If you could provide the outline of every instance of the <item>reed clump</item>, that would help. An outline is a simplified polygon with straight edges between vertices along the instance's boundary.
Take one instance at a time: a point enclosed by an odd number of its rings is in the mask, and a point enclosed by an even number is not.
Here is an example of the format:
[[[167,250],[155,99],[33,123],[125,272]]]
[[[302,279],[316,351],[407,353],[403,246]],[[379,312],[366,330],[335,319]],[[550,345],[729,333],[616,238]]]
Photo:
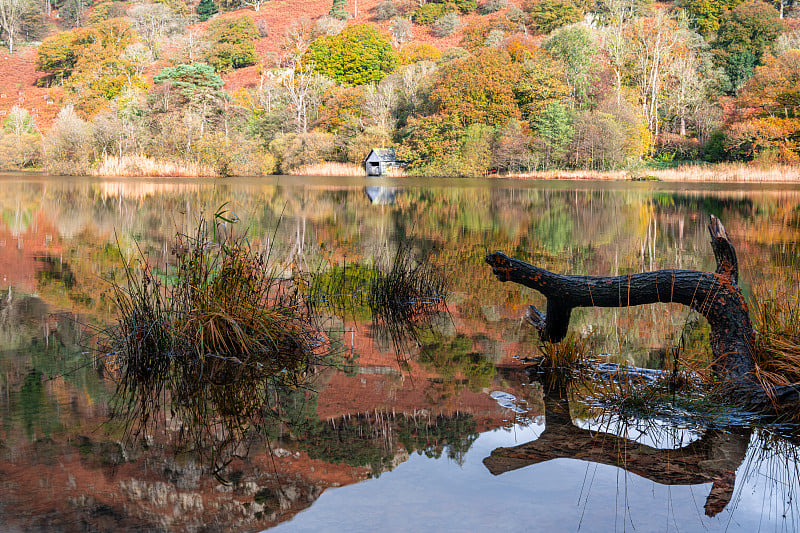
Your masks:
[[[577,371],[588,364],[589,360],[591,334],[586,336],[580,335],[574,332],[570,332],[562,341],[555,343],[540,341],[539,346],[542,355],[539,357],[537,362],[539,366],[550,371],[561,372],[568,372]]]
[[[129,438],[166,428],[177,428],[177,442],[211,460],[216,472],[225,465],[253,431],[258,429],[270,412],[276,389],[304,387],[306,374],[323,343],[299,283],[278,276],[265,253],[254,250],[244,236],[235,239],[228,228],[233,222],[222,210],[210,221],[202,219],[193,235],[178,234],[172,248],[175,264],[160,274],[141,256],[137,263],[126,263],[124,283],[111,283],[119,317],[117,325],[106,332],[105,350],[113,360],[118,381],[114,417],[123,421]]]
[[[755,291],[750,299],[750,306],[755,332],[753,355],[758,378],[765,386],[766,390],[770,391],[770,386],[781,385],[800,385],[800,287],[794,279],[795,289],[793,294],[789,292],[761,290]]]
[[[446,278],[427,260],[418,260],[413,255],[410,246],[403,243],[398,248],[389,267],[378,275],[373,277],[369,285],[367,301],[376,329],[387,332],[399,353],[404,342],[408,339],[418,342],[421,330],[428,325],[432,316],[441,311],[446,311],[446,296],[448,285]]]

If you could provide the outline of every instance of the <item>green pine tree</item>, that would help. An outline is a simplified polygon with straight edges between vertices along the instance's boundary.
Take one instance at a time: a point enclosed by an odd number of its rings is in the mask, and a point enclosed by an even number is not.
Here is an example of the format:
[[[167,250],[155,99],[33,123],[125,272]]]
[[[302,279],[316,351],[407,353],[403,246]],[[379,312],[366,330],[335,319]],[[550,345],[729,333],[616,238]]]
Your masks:
[[[347,4],[347,0],[333,0],[333,4],[328,14],[332,17],[342,20],[345,20],[350,17],[349,13],[346,9]]]
[[[213,15],[217,13],[218,9],[213,0],[201,0],[197,8],[197,13],[201,21],[206,21]]]

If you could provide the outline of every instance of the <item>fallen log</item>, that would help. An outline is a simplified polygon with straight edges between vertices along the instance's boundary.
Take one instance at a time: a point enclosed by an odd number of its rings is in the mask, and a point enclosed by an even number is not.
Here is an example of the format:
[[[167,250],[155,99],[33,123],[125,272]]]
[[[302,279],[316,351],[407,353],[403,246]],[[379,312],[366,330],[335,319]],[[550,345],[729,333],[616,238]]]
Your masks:
[[[708,228],[712,239],[711,244],[717,263],[715,272],[670,269],[612,277],[569,275],[560,275],[497,252],[487,255],[485,259],[498,279],[503,282],[511,281],[539,291],[547,298],[546,314],[542,314],[535,306],[529,306],[528,317],[544,341],[560,342],[566,335],[572,309],[576,307],[623,307],[656,303],[679,303],[690,307],[706,318],[711,328],[711,345],[714,358],[713,370],[721,381],[725,394],[737,404],[768,413],[783,413],[789,410],[797,411],[800,392],[796,386],[765,386],[756,378],[753,354],[754,334],[745,300],[738,285],[738,262],[735,249],[719,219],[712,215]]]

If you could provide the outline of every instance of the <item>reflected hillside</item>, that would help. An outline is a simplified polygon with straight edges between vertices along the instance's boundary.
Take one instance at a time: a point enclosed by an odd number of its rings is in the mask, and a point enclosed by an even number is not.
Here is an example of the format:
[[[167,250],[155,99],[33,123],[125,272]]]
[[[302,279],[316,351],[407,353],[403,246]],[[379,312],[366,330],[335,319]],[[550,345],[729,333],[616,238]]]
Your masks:
[[[497,282],[483,262],[485,253],[499,250],[559,273],[616,275],[670,267],[705,270],[715,265],[704,223],[711,212],[724,220],[741,259],[743,284],[784,285],[800,240],[800,190],[671,188],[658,184],[516,183],[389,182],[391,201],[376,202],[363,180],[341,181],[288,178],[216,181],[28,179],[6,178],[0,196],[0,474],[7,481],[0,493],[0,523],[25,530],[215,529],[254,531],[293,519],[335,487],[388,480],[419,459],[444,461],[465,471],[480,439],[546,424],[538,439],[526,444],[509,440],[485,461],[492,474],[539,466],[552,459],[569,457],[624,469],[657,484],[702,485],[709,515],[734,511],[739,489],[749,478],[740,469],[756,461],[750,430],[711,429],[667,453],[655,443],[635,444],[609,428],[597,442],[598,431],[585,427],[597,412],[546,394],[546,387],[520,377],[521,359],[539,353],[538,337],[522,319],[528,304],[543,305],[542,298],[526,288]],[[114,319],[108,280],[123,280],[123,261],[143,252],[157,275],[168,277],[174,258],[170,243],[176,232],[191,232],[200,213],[211,213],[226,201],[239,219],[234,228],[287,269],[296,264],[323,277],[345,267],[372,273],[403,246],[441,271],[449,285],[446,310],[437,310],[416,337],[400,346],[374,322],[367,305],[354,305],[346,312],[325,306],[326,334],[335,346],[336,359],[315,367],[308,387],[277,398],[263,436],[241,444],[250,452],[227,467],[225,484],[215,480],[204,463],[172,448],[172,433],[147,435],[134,444],[125,442],[120,428],[106,420],[115,383],[103,360],[91,357],[92,333]],[[577,309],[571,323],[595,358],[649,368],[668,368],[671,348],[681,340],[697,359],[707,358],[707,324],[679,307],[652,306],[619,310]],[[775,448],[794,449],[791,438],[777,437]]]

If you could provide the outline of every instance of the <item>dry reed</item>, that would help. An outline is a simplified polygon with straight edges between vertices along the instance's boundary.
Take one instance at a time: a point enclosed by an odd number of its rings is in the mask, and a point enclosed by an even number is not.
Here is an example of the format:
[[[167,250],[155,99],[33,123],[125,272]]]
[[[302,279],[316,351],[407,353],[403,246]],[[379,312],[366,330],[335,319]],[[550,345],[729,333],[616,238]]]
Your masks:
[[[129,154],[121,156],[104,156],[97,167],[92,170],[92,175],[107,177],[206,177],[218,175],[210,166],[190,161],[177,162],[154,159],[144,155]]]
[[[365,169],[359,165],[350,163],[332,162],[323,162],[315,164],[307,165],[300,167],[292,172],[293,175],[304,176],[329,176],[352,177],[363,177],[365,174]]]
[[[628,170],[603,171],[583,170],[563,170],[539,171],[507,174],[499,177],[526,179],[563,179],[586,180],[628,180],[645,177],[663,181],[678,182],[800,182],[800,166],[794,165],[768,165],[764,166],[753,163],[732,163],[710,164],[698,163],[663,169],[656,169],[646,168],[634,171]]]

